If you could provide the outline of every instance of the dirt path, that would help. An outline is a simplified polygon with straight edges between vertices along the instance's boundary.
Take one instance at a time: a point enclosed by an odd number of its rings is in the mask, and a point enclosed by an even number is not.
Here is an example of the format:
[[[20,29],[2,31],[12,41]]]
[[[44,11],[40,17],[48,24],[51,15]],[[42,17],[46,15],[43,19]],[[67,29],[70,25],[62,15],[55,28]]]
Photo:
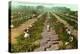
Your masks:
[[[11,29],[11,42],[14,43],[16,42],[16,39],[15,38],[21,34],[22,34],[25,28],[30,27],[28,26],[32,24],[38,19],[31,19],[25,22],[26,23],[20,24],[22,25],[17,28]]]
[[[42,38],[40,42],[40,48],[38,48],[35,50],[33,51],[46,51],[49,50],[47,51],[55,50],[59,49],[59,40],[58,36],[55,31],[54,29],[50,28],[50,31],[47,31],[47,23],[49,15],[48,15],[46,20],[44,24],[44,28],[42,34],[41,33],[42,37]]]
[[[22,34],[23,33],[25,28],[30,27],[28,26],[32,24],[36,21],[38,20],[36,19],[40,17],[45,13],[41,14],[36,18],[31,19],[25,22],[18,27],[13,29],[11,29],[11,43],[14,44],[16,43],[16,37]]]
[[[77,37],[77,30],[73,29],[74,28],[70,25],[69,24],[68,22],[62,19],[57,15],[56,14],[51,12],[52,15],[56,17],[54,18],[58,18],[56,19],[65,25],[65,27],[67,27],[71,29],[71,34],[75,36],[76,39]]]

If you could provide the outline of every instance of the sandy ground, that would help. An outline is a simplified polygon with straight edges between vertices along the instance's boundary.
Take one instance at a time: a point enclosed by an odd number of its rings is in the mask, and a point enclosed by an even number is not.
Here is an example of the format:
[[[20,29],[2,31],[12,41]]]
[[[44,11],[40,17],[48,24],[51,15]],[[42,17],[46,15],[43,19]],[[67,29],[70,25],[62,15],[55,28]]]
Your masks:
[[[16,42],[16,39],[15,38],[23,33],[25,28],[30,27],[28,26],[32,24],[38,19],[33,18],[35,19],[31,19],[25,22],[18,27],[13,29],[11,29],[11,42],[14,43]]]
[[[36,18],[33,18],[25,22],[16,28],[12,29],[11,30],[11,43],[14,44],[16,43],[16,37],[17,37],[23,33],[25,28],[29,27],[29,25],[32,25],[36,20],[37,22],[37,18],[39,18],[46,13],[44,12],[41,14]]]
[[[46,20],[44,24],[44,28],[42,34],[41,33],[42,39],[40,41],[40,47],[34,50],[35,51],[48,51],[55,50],[59,49],[59,41],[56,41],[59,39],[57,34],[56,34],[55,30],[51,28],[50,31],[47,31],[47,23],[49,16],[50,18],[49,12],[46,18]]]

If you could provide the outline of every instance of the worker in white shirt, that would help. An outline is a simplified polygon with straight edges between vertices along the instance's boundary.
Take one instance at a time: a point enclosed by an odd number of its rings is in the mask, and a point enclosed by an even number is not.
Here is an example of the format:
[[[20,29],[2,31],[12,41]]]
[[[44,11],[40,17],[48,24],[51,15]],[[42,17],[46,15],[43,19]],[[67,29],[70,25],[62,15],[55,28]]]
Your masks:
[[[67,32],[70,36],[71,32],[70,29],[69,28]]]
[[[15,25],[11,24],[11,28],[14,28],[14,26]]]
[[[28,33],[28,28],[24,30],[24,38],[26,38],[30,36]]]
[[[70,29],[66,29],[67,33],[70,35],[69,38],[70,42],[74,41],[73,40],[73,37],[71,35],[71,30]]]
[[[70,35],[71,34],[71,30],[67,28],[66,27],[66,32]]]
[[[50,31],[50,25],[48,23],[47,27],[47,31]]]
[[[73,37],[71,36],[69,38],[71,43],[73,41]]]

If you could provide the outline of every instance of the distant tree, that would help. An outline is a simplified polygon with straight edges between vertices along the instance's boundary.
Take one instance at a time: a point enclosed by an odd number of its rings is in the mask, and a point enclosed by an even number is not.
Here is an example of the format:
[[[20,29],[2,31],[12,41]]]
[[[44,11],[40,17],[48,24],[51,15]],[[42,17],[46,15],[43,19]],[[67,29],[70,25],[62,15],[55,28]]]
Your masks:
[[[44,11],[44,6],[37,6],[36,9],[38,13],[40,13]]]
[[[66,13],[70,11],[70,9],[66,7],[54,7],[52,8],[55,12],[62,13]]]

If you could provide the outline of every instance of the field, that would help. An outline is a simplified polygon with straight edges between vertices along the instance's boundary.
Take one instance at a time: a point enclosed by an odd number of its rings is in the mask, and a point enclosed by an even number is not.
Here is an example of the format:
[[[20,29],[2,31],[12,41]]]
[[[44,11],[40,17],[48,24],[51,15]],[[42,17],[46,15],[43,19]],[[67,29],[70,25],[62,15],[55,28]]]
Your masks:
[[[11,34],[9,40],[9,51],[12,52],[29,52],[44,51],[60,50],[67,49],[77,49],[78,47],[78,37],[77,39],[78,35],[77,37],[78,29],[78,14],[77,11],[78,13],[77,9],[76,11],[69,9],[71,8],[63,7],[53,7],[55,6],[49,7],[45,7],[44,5],[42,6],[36,4],[37,6],[32,5],[32,6],[27,5],[23,5],[23,3],[16,2],[21,5],[14,5],[14,3],[13,2],[9,3],[11,4],[11,8],[9,10],[11,13],[9,20],[10,19],[9,29]],[[29,36],[28,37],[24,35],[29,34]]]

